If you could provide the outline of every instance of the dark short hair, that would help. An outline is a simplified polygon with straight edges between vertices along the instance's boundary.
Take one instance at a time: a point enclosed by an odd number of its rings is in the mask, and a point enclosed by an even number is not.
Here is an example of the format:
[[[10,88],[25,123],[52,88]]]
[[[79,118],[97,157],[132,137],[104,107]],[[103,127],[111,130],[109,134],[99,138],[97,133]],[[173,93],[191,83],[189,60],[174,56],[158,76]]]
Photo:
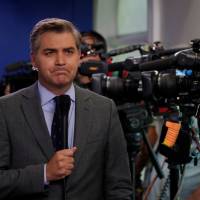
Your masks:
[[[76,27],[69,21],[63,19],[55,18],[47,18],[38,22],[33,28],[30,35],[30,49],[32,53],[37,51],[39,48],[39,39],[41,35],[47,32],[55,32],[59,33],[66,32],[72,33],[75,39],[77,48],[80,49],[81,36],[80,33]]]

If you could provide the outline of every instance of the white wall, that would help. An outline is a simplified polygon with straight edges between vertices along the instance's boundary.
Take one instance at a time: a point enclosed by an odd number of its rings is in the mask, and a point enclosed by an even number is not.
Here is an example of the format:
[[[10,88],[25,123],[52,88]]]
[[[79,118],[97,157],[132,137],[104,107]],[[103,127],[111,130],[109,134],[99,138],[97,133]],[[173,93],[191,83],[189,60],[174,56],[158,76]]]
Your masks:
[[[151,43],[158,40],[163,43],[165,48],[184,46],[188,45],[191,39],[200,38],[200,0],[148,0],[148,37],[144,34],[136,35],[136,37],[127,37],[123,38],[116,36],[117,32],[117,10],[118,0],[94,0],[94,29],[98,31],[104,35],[111,44],[111,47],[114,48],[121,45],[140,43],[141,41],[145,41]]]
[[[117,31],[117,15],[116,17],[117,9],[117,1],[119,0],[93,0],[94,4],[94,26],[93,24],[94,30],[95,30],[99,32],[104,36],[107,38],[108,38],[114,35]]]
[[[178,46],[188,45],[191,39],[200,38],[200,0],[152,0],[153,5],[152,6],[152,24],[153,24],[150,37],[149,39],[152,41],[158,40],[162,41],[165,47],[169,47]]]
[[[145,8],[147,0],[108,0],[93,0],[94,6],[94,30],[99,32],[107,39],[108,45],[111,49],[116,48],[120,46],[124,46],[139,43],[149,42],[147,40],[148,37],[147,34],[147,22],[146,17],[147,13]],[[138,10],[141,6],[142,10]],[[130,32],[134,32],[134,34],[130,34]],[[136,17],[132,20],[131,17]],[[121,4],[123,5],[118,8]],[[123,11],[125,12],[118,12]]]

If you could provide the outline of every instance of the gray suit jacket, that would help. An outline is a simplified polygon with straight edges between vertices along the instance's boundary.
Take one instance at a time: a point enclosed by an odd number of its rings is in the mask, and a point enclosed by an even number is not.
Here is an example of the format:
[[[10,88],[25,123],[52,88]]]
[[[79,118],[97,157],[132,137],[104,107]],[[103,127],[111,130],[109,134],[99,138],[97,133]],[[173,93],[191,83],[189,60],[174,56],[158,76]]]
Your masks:
[[[74,142],[78,149],[75,155],[75,167],[72,174],[68,177],[66,186],[67,200],[128,200],[132,192],[129,166],[124,137],[117,114],[116,108],[110,99],[100,96],[90,91],[77,87],[75,88],[76,100],[75,135]],[[48,132],[40,102],[38,93],[37,84],[7,96],[0,98],[0,199],[29,200],[62,200],[62,192],[59,182],[52,182],[48,186],[44,186],[44,163],[47,163],[54,153],[52,142]]]

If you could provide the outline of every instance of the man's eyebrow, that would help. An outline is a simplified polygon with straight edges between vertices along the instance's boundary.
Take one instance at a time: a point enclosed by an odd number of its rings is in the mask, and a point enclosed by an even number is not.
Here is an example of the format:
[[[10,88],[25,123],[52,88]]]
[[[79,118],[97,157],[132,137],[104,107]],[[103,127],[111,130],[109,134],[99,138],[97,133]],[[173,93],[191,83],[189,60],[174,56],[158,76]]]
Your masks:
[[[63,49],[67,50],[75,50],[77,48],[73,47],[67,47]]]
[[[57,51],[57,49],[53,48],[46,48],[42,51]]]
[[[46,48],[42,51],[57,51],[59,49],[53,48]],[[75,50],[77,48],[73,47],[66,47],[62,49],[66,50]]]

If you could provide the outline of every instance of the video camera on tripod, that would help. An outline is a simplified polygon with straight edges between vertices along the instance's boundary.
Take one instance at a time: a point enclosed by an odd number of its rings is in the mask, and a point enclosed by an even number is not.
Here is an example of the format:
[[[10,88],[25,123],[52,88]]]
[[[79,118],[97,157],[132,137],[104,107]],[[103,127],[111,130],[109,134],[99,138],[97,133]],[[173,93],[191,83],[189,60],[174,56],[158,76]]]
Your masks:
[[[132,145],[128,140],[134,141],[134,152],[138,143],[138,132],[144,133],[144,129],[151,121],[151,112],[155,110],[154,107],[158,108],[164,105],[168,108],[167,112],[158,113],[164,115],[165,121],[160,140],[159,151],[168,158],[169,163],[178,164],[184,164],[190,162],[190,148],[192,138],[196,137],[196,141],[198,144],[198,139],[193,132],[190,122],[192,117],[198,117],[197,110],[199,106],[200,92],[200,40],[196,39],[191,41],[191,46],[187,47],[166,50],[162,48],[157,49],[152,49],[149,51],[141,51],[141,57],[137,58],[129,58],[124,61],[115,63],[101,65],[102,69],[100,68],[95,71],[90,70],[92,65],[85,64],[84,69],[86,74],[90,74],[92,77],[92,90],[98,93],[114,99],[118,106],[121,117],[122,125],[125,131],[125,136],[127,137],[128,146]],[[148,117],[141,119],[142,115],[135,116],[140,111],[134,108],[135,104],[133,104],[144,100],[150,106],[145,110]],[[172,135],[176,135],[174,142],[169,146],[165,139],[168,132],[171,131]],[[118,71],[120,72],[118,77],[111,77],[106,74],[111,71]],[[135,119],[137,119],[141,122],[137,129],[135,129]],[[159,176],[162,177],[162,173],[159,168],[159,166],[157,166]],[[141,49],[141,45],[136,45],[134,49]],[[116,52],[110,55],[115,55],[117,51]],[[121,49],[119,52],[123,52]]]
[[[151,102],[155,103],[155,107],[166,105],[170,108],[177,104],[181,107],[181,111],[185,110],[186,106],[191,105],[195,108],[189,109],[195,111],[190,116],[195,113],[199,102],[200,84],[200,72],[199,68],[200,60],[200,39],[196,39],[191,42],[193,46],[166,50],[160,48],[156,51],[155,49],[148,54],[143,51],[143,55],[139,58],[127,59],[122,62],[101,65],[103,73],[99,73],[101,69],[96,73],[92,72],[89,67],[85,66],[85,67],[92,75],[93,80],[91,89],[96,92],[114,99],[118,106],[128,103],[143,101]],[[106,72],[111,71],[115,71],[117,70],[121,72],[126,71],[126,77],[121,73],[122,77],[111,77],[106,75]],[[141,45],[137,45],[131,48],[133,49],[141,49]],[[118,52],[123,52],[122,49]],[[111,55],[116,55],[116,52]],[[128,47],[124,50],[127,51]],[[153,58],[155,60],[149,60]]]
[[[108,64],[104,62],[91,61],[83,63],[79,70],[79,72],[85,75],[93,76],[92,87],[91,89],[96,92],[115,99],[118,103],[123,103],[128,101],[132,102],[136,102],[139,100],[153,100],[157,102],[161,101],[162,103],[163,98],[168,100],[173,99],[180,100],[184,102],[191,101],[199,97],[195,97],[198,93],[200,89],[200,83],[199,85],[200,75],[198,64],[200,63],[198,55],[198,47],[199,40],[194,40],[192,47],[177,48],[165,50],[161,49],[148,52],[143,50],[143,55],[138,58],[129,58],[122,62]],[[142,49],[140,45],[136,45],[131,48],[127,48],[123,51],[120,49],[117,53],[126,52],[131,49],[134,50]],[[120,77],[113,77],[107,76],[107,73],[112,71],[119,71]],[[111,55],[117,55],[116,49],[115,52],[107,53]],[[126,76],[122,75],[125,70],[126,72]]]

